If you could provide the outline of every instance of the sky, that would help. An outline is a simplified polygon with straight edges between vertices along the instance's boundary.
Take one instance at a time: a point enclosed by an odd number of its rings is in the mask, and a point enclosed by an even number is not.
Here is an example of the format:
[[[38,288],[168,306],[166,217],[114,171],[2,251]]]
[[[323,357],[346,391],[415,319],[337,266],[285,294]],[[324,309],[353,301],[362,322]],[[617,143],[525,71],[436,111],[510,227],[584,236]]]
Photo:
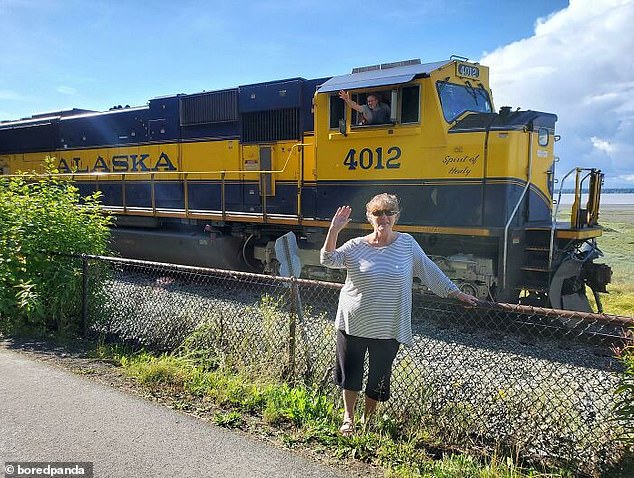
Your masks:
[[[313,0],[205,1],[179,0],[0,0],[0,121],[17,119],[49,111],[78,108],[101,111],[116,105],[145,105],[150,98],[179,93],[192,93],[292,77],[319,78],[349,73],[353,67],[416,58],[424,63],[443,60],[455,54],[489,66],[494,105],[537,110],[558,114],[557,132],[562,138],[556,145],[558,178],[576,166],[601,168],[606,174],[605,187],[634,187],[634,0],[399,0],[385,1]]]

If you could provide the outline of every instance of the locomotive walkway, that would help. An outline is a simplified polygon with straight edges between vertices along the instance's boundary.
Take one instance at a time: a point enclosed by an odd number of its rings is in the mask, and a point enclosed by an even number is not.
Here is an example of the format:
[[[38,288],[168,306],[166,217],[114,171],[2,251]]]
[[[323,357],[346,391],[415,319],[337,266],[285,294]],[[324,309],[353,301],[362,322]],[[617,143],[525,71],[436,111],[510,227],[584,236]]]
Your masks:
[[[8,461],[35,462],[94,462],[94,477],[273,477],[332,478],[346,476],[340,472],[236,432],[229,431],[178,412],[27,357],[0,345],[0,474],[4,476],[4,463]]]

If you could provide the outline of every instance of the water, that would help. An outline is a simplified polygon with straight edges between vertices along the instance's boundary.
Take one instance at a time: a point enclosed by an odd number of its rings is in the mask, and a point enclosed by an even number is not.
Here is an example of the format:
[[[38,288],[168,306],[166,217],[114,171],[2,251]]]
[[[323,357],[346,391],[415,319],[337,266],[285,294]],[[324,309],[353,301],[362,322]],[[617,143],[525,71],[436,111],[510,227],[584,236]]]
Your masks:
[[[602,192],[600,205],[634,205],[634,193],[608,193]],[[561,205],[572,205],[574,198],[574,194],[569,193],[567,194],[562,194],[560,202]],[[582,202],[587,201],[587,195],[582,196]],[[553,199],[557,199],[557,194],[555,194]]]

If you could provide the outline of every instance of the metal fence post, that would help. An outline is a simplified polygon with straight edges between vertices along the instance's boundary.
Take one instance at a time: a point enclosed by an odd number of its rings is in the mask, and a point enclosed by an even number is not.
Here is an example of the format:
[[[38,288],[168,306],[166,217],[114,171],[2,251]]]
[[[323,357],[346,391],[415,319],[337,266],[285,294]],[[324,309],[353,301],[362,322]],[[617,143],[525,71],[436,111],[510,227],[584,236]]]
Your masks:
[[[88,271],[89,273],[88,259],[85,254],[81,254],[82,264],[82,311],[81,324],[82,334],[85,338],[88,332]]]
[[[296,278],[292,275],[290,285],[290,303],[289,326],[288,355],[288,365],[287,378],[295,379],[296,361],[296,335],[297,319],[299,307],[298,300],[299,295],[298,290],[297,282]]]

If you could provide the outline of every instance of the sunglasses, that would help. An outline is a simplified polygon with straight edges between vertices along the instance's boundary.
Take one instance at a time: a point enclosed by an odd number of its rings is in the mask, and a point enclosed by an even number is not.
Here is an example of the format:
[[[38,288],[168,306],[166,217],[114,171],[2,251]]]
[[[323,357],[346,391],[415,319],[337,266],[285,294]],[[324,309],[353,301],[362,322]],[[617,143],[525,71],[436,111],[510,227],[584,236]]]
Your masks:
[[[393,216],[398,214],[398,211],[390,210],[377,210],[369,212],[372,216],[379,217],[384,215],[389,216]]]

